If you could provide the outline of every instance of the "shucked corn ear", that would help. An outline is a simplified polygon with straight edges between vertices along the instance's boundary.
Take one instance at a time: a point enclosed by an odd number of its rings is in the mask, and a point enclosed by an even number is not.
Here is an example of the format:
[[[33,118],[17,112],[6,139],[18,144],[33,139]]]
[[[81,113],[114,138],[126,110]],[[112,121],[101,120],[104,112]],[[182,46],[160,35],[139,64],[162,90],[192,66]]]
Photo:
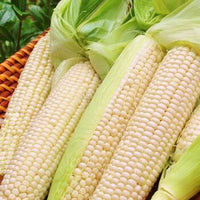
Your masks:
[[[13,95],[9,104],[7,113],[0,132],[0,175],[4,175],[8,164],[12,158],[17,147],[20,141],[21,136],[25,133],[25,131],[42,106],[50,90],[50,86],[51,80],[53,73],[53,66],[51,65],[49,43],[49,37],[48,33],[45,37],[41,38],[37,45],[35,47],[30,56],[20,77],[18,86]]]
[[[91,199],[100,200],[107,199],[126,199],[130,198],[140,200],[145,199],[166,163],[176,140],[191,112],[200,93],[200,57],[192,48],[185,46],[178,46],[173,48],[168,52],[141,100],[140,103],[131,119],[123,136],[104,174]]]
[[[77,199],[79,200],[88,199],[94,190],[102,174],[104,169],[109,162],[112,155],[125,129],[128,122],[145,90],[149,83],[163,56],[163,52],[159,45],[156,42],[149,38],[144,36],[139,36],[126,47],[97,91],[88,107],[84,113],[78,125],[69,142],[66,150],[53,181],[48,199],[52,200],[61,199]]]
[[[23,199],[35,200],[44,199],[51,181],[60,159],[66,147],[68,139],[75,128],[84,110],[91,99],[100,82],[89,61],[72,66],[51,92],[42,108],[25,133],[21,140],[21,143],[9,165],[3,180],[0,186],[0,199],[25,200]]]
[[[154,77],[146,91],[129,123],[125,132],[114,154],[97,187],[91,198],[96,200],[105,199],[136,199],[140,200],[145,199],[166,163],[173,149],[173,147],[186,121],[189,117],[200,93],[200,54],[199,56],[200,41],[197,32],[199,29],[200,16],[198,11],[200,7],[200,0],[189,1],[189,2],[166,17],[159,23],[151,27],[146,33],[150,35],[162,44],[166,48],[170,49],[158,69]]]

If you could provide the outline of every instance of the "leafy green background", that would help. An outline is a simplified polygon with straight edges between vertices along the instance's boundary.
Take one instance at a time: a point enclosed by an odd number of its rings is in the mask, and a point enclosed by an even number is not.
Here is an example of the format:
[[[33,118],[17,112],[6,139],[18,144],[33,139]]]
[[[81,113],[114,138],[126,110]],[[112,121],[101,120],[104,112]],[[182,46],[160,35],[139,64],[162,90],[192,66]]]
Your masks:
[[[3,0],[3,2],[0,2],[0,62],[4,61],[4,60],[24,46],[33,38],[37,36],[37,35],[41,33],[50,26],[50,21],[53,9],[57,4],[59,0]]]

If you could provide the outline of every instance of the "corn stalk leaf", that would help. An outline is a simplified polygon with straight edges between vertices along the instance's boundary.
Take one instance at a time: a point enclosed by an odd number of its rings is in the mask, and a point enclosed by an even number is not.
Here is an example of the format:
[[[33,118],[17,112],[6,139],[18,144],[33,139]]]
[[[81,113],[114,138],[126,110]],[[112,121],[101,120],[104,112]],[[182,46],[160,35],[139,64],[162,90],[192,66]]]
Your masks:
[[[14,11],[16,14],[18,18],[18,19],[22,20],[24,18],[29,15],[29,13],[25,11],[21,11],[17,6],[14,5],[12,6]]]
[[[34,20],[34,23],[39,29],[43,30],[47,28],[48,28],[49,24],[50,24],[50,20],[49,18],[41,7],[37,5],[31,5],[30,4],[29,9],[31,16],[33,16]]]
[[[15,41],[12,35],[9,30],[5,27],[4,26],[0,26],[0,40],[4,41],[5,40],[15,42]]]
[[[26,8],[27,0],[11,0],[11,3],[17,7],[17,8],[23,12],[27,9]]]
[[[9,27],[13,25],[11,24],[14,24],[17,19],[15,12],[13,10],[12,5],[8,4],[9,3],[4,3],[0,2],[0,25],[3,26]]]

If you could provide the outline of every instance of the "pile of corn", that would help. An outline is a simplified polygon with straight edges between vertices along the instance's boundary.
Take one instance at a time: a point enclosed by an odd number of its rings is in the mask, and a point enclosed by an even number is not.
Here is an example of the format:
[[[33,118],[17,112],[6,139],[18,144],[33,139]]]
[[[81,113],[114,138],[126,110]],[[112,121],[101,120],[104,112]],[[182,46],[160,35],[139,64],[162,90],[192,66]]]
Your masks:
[[[54,12],[52,18],[50,32],[37,43],[28,60],[20,77],[18,85],[11,99],[0,133],[0,200],[78,200],[143,200],[147,199],[158,200],[188,200],[200,191],[200,106],[198,102],[200,91],[200,0],[154,0],[150,1],[142,0],[61,0]],[[154,186],[158,180],[160,185]]]

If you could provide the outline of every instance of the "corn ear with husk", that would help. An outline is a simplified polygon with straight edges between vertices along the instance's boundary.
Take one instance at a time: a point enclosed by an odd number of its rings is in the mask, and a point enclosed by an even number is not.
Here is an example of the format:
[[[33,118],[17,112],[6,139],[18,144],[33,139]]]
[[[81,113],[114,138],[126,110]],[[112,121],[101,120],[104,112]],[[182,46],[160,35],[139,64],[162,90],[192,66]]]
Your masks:
[[[109,162],[112,155],[125,129],[130,118],[134,112],[144,92],[155,72],[164,54],[161,47],[154,41],[152,39],[145,36],[138,36],[123,51],[97,91],[88,107],[84,113],[74,133],[69,142],[66,150],[55,175],[48,198],[49,200],[64,199],[89,199],[96,187],[104,170]]]
[[[80,122],[71,139],[61,162],[59,166],[53,181],[48,199],[71,199],[75,198],[82,199],[89,199],[99,181],[104,170],[117,145],[128,122],[147,86],[159,64],[162,58],[164,53],[161,47],[154,41],[147,37],[139,36],[129,44],[124,50],[116,62],[100,87],[97,91],[92,101],[86,110]],[[108,48],[103,48],[108,44],[103,41],[99,46],[99,44],[89,45],[92,49],[92,55],[90,51],[89,56],[94,56],[93,49],[103,53],[103,55],[111,55],[111,52],[116,49],[116,47],[108,46]],[[112,42],[113,38],[117,37],[116,32],[109,37],[108,42]],[[147,10],[151,14],[152,7]],[[146,17],[146,23],[148,23],[147,14]],[[76,155],[73,153],[76,148]],[[94,151],[96,155],[92,155]],[[129,24],[127,23],[123,28]],[[98,158],[99,162],[96,162]]]

